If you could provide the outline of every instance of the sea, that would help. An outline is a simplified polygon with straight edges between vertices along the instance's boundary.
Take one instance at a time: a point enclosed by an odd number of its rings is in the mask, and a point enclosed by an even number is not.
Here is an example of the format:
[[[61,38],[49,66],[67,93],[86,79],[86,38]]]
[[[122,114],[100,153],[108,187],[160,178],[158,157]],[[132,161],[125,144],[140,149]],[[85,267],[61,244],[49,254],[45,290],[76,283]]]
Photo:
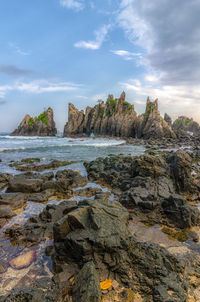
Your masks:
[[[122,155],[130,155],[134,156],[143,154],[145,150],[144,146],[142,146],[127,144],[125,140],[120,139],[98,138],[93,137],[83,138],[64,138],[60,136],[52,137],[26,137],[21,136],[17,137],[8,135],[10,134],[0,134],[0,158],[3,162],[0,162],[0,172],[3,173],[13,173],[11,174],[20,173],[8,165],[12,161],[18,161],[25,158],[40,158],[42,164],[43,163],[48,162],[53,159],[69,161],[76,161],[75,168],[78,169],[83,161],[92,161],[99,157],[105,157],[119,154]]]

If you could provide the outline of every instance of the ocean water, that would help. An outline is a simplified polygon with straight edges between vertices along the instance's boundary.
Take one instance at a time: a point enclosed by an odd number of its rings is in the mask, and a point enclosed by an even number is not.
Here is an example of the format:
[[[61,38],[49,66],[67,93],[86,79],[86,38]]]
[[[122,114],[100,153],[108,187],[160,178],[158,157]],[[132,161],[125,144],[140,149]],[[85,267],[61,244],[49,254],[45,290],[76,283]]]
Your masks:
[[[0,172],[15,173],[17,172],[9,166],[10,161],[17,161],[26,158],[32,157],[41,159],[41,162],[46,162],[53,159],[72,161],[77,161],[77,165],[83,161],[90,161],[95,159],[98,157],[105,157],[110,154],[139,155],[144,153],[145,149],[143,146],[129,145],[123,140],[103,138],[76,138],[48,137],[14,137],[7,135],[0,135],[0,158],[3,162],[0,162]]]

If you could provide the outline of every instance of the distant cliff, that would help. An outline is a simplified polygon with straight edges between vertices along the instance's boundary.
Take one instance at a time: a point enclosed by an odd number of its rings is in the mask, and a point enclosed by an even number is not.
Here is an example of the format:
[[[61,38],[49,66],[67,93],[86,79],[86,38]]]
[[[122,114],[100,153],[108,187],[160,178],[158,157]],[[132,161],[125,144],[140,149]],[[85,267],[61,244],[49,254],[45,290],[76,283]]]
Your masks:
[[[145,113],[139,116],[135,113],[134,106],[126,101],[125,91],[124,93],[123,91],[119,99],[114,98],[112,94],[108,96],[106,103],[99,101],[99,104],[93,107],[87,107],[85,113],[75,108],[73,104],[69,103],[68,112],[68,121],[64,129],[64,137],[80,135],[90,135],[92,132],[95,135],[104,135],[120,137],[154,138],[171,137],[175,138],[176,136],[168,122],[167,122],[162,118],[158,109],[158,101],[151,102],[148,97],[147,101]]]
[[[55,136],[57,133],[57,131],[53,117],[53,110],[49,107],[47,110],[42,113],[37,117],[34,117],[34,118],[27,114],[22,121],[18,127],[18,128],[13,131],[10,135],[13,136]]]

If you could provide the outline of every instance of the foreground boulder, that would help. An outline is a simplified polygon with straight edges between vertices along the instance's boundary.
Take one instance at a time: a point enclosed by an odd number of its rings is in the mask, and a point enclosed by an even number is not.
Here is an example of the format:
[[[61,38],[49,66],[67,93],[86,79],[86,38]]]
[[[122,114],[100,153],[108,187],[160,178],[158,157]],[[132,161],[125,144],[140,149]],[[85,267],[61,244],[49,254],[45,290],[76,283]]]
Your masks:
[[[53,110],[49,107],[47,110],[42,113],[37,117],[34,117],[34,118],[27,114],[22,121],[16,130],[15,130],[9,135],[14,136],[55,136],[57,133],[54,120],[53,117]]]
[[[73,289],[73,302],[101,302],[101,294],[99,276],[96,270],[93,262],[87,262],[77,276],[75,280],[75,283]]]
[[[9,218],[15,215],[13,211],[19,209],[23,207],[27,200],[27,196],[26,198],[25,194],[19,193],[13,193],[9,194],[3,193],[4,194],[0,194],[0,218]]]
[[[93,263],[101,281],[108,279],[115,280],[125,287],[130,289],[134,292],[139,292],[145,301],[153,302],[154,301],[186,301],[187,292],[190,286],[190,282],[186,272],[186,258],[184,263],[168,253],[165,249],[153,244],[138,242],[135,238],[130,236],[127,228],[129,215],[128,211],[117,201],[109,201],[103,198],[103,195],[99,194],[94,201],[88,200],[79,203],[78,207],[70,212],[55,224],[54,235],[54,242],[55,252],[53,256],[54,268],[59,274],[64,267],[63,263],[73,263],[78,264],[81,270],[76,280],[74,301],[99,301],[99,282],[92,264]],[[91,293],[95,293],[96,299],[89,299]],[[84,280],[88,276],[89,281],[86,285]],[[84,299],[85,295],[89,295],[87,300]],[[95,272],[91,278],[91,270]],[[92,289],[88,290],[92,284]]]

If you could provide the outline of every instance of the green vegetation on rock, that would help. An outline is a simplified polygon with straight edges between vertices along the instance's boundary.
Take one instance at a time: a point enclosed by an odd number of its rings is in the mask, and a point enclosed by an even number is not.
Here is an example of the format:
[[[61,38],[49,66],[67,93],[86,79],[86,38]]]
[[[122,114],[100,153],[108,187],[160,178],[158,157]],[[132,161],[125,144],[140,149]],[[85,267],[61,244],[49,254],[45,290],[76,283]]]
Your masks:
[[[188,238],[186,231],[177,231],[173,229],[171,229],[167,227],[163,227],[162,230],[163,233],[167,234],[170,239],[175,239],[181,242],[183,242],[187,240]]]
[[[190,119],[186,119],[185,124],[186,127],[192,120]]]
[[[116,107],[118,99],[117,98],[115,99],[107,99],[106,104],[106,116],[110,117],[110,115],[111,117],[114,112],[115,114],[116,108]]]
[[[31,127],[34,123],[34,119],[31,117],[28,122],[28,126]]]
[[[47,115],[46,111],[45,111],[39,115],[36,119],[36,121],[43,121],[41,122],[47,125],[48,123]]]
[[[130,114],[131,113],[133,108],[134,108],[133,105],[132,106],[129,102],[125,101],[124,100],[123,105],[127,106],[126,107],[126,113]]]
[[[104,114],[104,108],[100,108],[99,117],[102,118]]]
[[[178,125],[179,125],[181,121],[178,119],[176,121],[177,126]]]
[[[154,106],[152,103],[150,103],[147,108],[146,113],[147,114],[149,115],[151,112],[152,110],[153,112]]]

